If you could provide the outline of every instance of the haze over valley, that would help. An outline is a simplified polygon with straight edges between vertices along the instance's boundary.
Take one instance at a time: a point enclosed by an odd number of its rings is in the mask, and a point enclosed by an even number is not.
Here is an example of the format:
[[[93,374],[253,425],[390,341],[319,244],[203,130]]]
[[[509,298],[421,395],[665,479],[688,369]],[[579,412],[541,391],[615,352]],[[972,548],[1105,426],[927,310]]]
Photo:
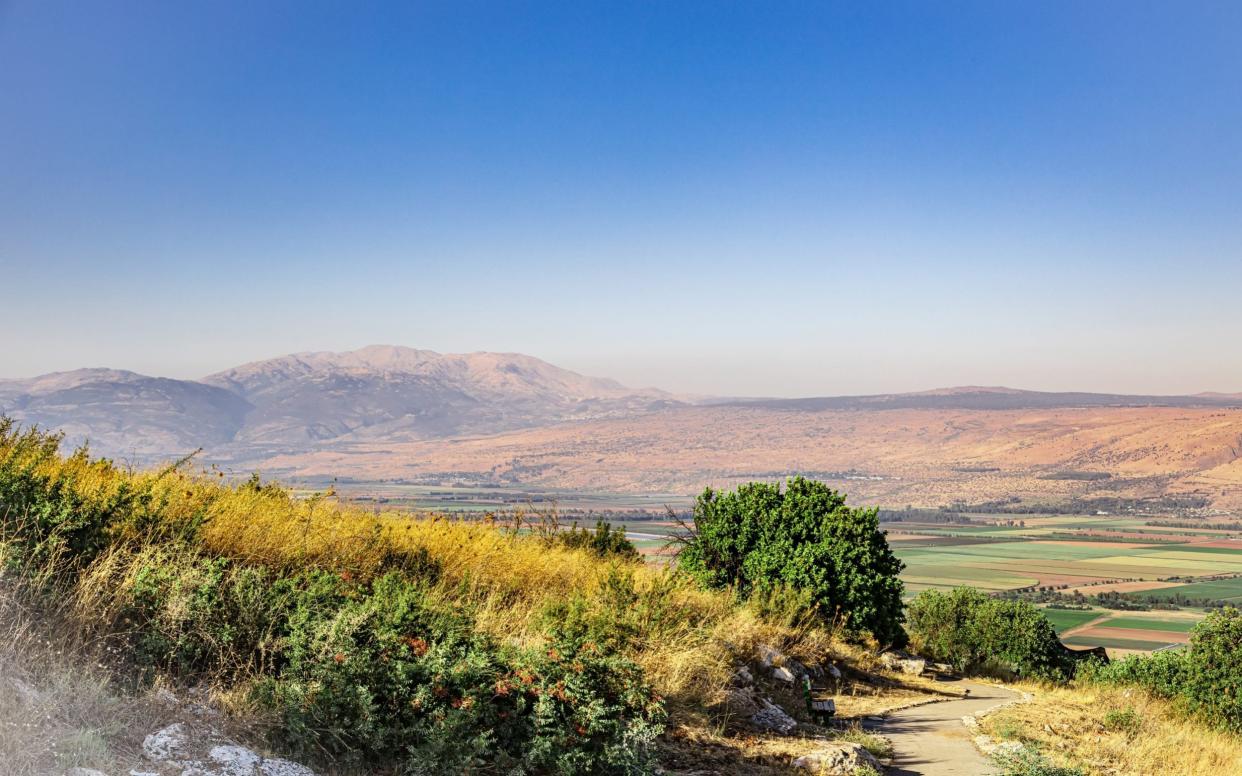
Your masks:
[[[176,459],[201,448],[198,461],[243,475],[254,469],[291,482],[339,479],[431,485],[518,486],[623,493],[691,494],[704,487],[804,474],[834,483],[859,503],[930,507],[961,503],[1103,504],[1109,499],[1227,511],[1242,510],[1242,396],[1223,393],[1159,396],[1040,392],[973,386],[874,396],[765,399],[675,395],[655,388],[629,388],[611,379],[583,376],[527,355],[508,353],[445,354],[396,346],[373,346],[342,353],[300,353],[238,366],[192,382],[108,369],[87,369],[0,382],[0,415],[64,432],[70,445],[88,441],[93,451],[122,460],[149,463]]]

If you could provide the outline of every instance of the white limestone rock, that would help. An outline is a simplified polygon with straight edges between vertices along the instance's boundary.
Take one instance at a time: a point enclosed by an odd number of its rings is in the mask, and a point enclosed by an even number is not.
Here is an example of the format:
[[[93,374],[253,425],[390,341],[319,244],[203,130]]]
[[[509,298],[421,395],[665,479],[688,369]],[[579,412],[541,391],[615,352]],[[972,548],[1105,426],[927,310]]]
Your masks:
[[[798,723],[777,705],[765,699],[761,699],[762,708],[751,717],[751,723],[760,729],[772,731],[783,735],[787,735],[795,730]]]
[[[214,746],[208,753],[209,758],[223,769],[221,773],[225,776],[255,776],[262,759],[258,754],[245,747],[234,745]]]
[[[260,767],[260,773],[264,776],[317,776],[313,770],[306,766],[286,760],[277,758],[264,759]]]
[[[143,742],[143,752],[149,759],[158,762],[182,760],[189,756],[187,734],[184,726],[180,723],[174,723],[147,736]]]
[[[846,742],[840,742],[796,759],[792,763],[795,768],[806,769],[822,774],[829,774],[837,776],[847,776],[864,767],[869,767],[878,772],[883,772],[883,767],[878,760],[859,744]]]

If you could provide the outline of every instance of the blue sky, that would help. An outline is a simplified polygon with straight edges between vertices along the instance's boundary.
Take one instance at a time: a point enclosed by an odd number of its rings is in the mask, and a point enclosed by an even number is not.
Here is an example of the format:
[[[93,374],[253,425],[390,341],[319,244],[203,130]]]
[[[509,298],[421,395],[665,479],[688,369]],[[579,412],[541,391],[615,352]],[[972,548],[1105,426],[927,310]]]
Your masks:
[[[1028,388],[1168,392],[1242,389],[1242,7],[1235,3],[500,3],[112,3],[0,0],[0,377],[100,364],[186,378],[282,352],[393,343],[450,351],[515,350],[634,384],[708,393],[798,395],[908,390],[955,384],[1005,384]]]

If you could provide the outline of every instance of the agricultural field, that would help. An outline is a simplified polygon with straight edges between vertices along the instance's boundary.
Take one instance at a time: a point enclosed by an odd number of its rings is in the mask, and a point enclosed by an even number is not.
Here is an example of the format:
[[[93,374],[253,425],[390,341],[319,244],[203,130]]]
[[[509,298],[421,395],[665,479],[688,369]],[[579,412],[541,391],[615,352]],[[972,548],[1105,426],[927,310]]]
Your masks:
[[[1151,652],[1171,645],[1166,642],[1084,634],[1067,637],[1062,640],[1065,645],[1073,648],[1105,647],[1110,657],[1115,658],[1134,653]]]
[[[892,547],[908,566],[903,576],[911,596],[924,589],[969,585],[990,592],[1041,588],[1089,596],[1100,593],[1115,593],[1173,603],[1208,599],[1242,603],[1242,536],[1232,531],[1147,525],[1148,517],[1005,515],[970,515],[961,523],[903,521],[886,523]],[[1103,646],[1116,656],[1185,644],[1195,623],[1203,617],[1203,610],[1187,606],[1174,610],[1131,611],[1050,609],[1044,611],[1069,647]]]
[[[1179,596],[1189,599],[1200,599],[1207,598],[1235,603],[1242,603],[1242,577],[1236,578],[1187,583],[1143,592],[1142,596],[1160,600],[1172,600]]]
[[[1094,609],[1086,610],[1076,610],[1045,608],[1044,613],[1059,634],[1067,630],[1077,628],[1092,620],[1099,619],[1103,613],[1099,610]]]
[[[933,513],[934,520],[901,519],[882,523],[895,553],[907,564],[903,576],[909,598],[923,590],[970,586],[990,593],[1043,589],[1089,596],[1114,593],[1174,603],[1207,599],[1242,603],[1242,532],[1185,526],[1149,525],[1152,516],[973,514],[945,518]],[[562,526],[592,526],[598,518],[623,528],[649,563],[668,563],[671,538],[681,530],[667,509],[686,515],[690,500],[668,494],[622,495],[566,490],[373,483],[365,485],[337,484],[335,488],[344,498],[376,508],[442,512],[474,520],[491,513],[501,522],[521,510],[529,521],[555,512]],[[1089,610],[1051,609],[1044,610],[1068,646],[1103,646],[1118,655],[1184,643],[1203,609],[1186,608],[1125,613],[1099,608]]]
[[[623,521],[630,519],[642,520],[663,517],[669,508],[684,512],[692,501],[684,495],[656,493],[621,494],[553,488],[531,488],[512,486],[426,485],[325,480],[304,480],[294,484],[295,493],[306,495],[331,489],[343,499],[361,506],[372,506],[383,509],[432,512],[464,516],[481,516],[490,512],[507,512],[520,509],[530,512],[555,511],[568,520],[601,517]]]
[[[1115,611],[1096,607],[1088,610],[1072,610],[1045,608],[1045,612],[1066,645],[1077,648],[1099,646],[1105,647],[1113,657],[1117,657],[1134,652],[1149,652],[1157,649],[1185,644],[1192,629],[1204,616],[1200,610],[1156,610],[1141,612]]]

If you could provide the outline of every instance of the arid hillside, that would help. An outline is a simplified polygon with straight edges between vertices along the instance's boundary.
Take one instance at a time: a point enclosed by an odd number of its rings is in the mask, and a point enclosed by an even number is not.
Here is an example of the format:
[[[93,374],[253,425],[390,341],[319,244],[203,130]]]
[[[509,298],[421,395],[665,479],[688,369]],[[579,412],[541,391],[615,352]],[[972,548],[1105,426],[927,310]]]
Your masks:
[[[1047,505],[1076,498],[1158,499],[1175,496],[1222,510],[1242,510],[1242,400],[1229,393],[1165,396],[1029,391],[1000,387],[970,386],[900,394],[753,399],[681,396],[652,388],[632,389],[606,378],[584,376],[526,355],[511,353],[444,354],[404,347],[373,346],[345,353],[301,353],[247,364],[195,381],[156,378],[115,370],[94,369],[0,382],[0,415],[65,433],[69,446],[88,441],[95,453],[128,461],[159,463],[202,449],[198,460],[243,475],[255,470],[279,476],[403,481],[418,484],[518,485],[598,491],[690,494],[704,487],[801,473],[837,483],[855,499],[894,507],[1014,501]]]
[[[1222,510],[1242,510],[1242,408],[1112,407],[1001,410],[907,409],[860,411],[816,411],[724,406],[677,408],[628,418],[577,422],[488,436],[389,444],[361,442],[263,460],[262,469],[294,476],[347,475],[365,479],[400,479],[424,482],[467,480],[630,491],[693,492],[706,484],[726,485],[753,478],[774,478],[796,472],[845,483],[852,498],[889,505],[935,506],[960,501],[975,503],[1016,498],[1046,504],[1071,498],[1195,496]]]

